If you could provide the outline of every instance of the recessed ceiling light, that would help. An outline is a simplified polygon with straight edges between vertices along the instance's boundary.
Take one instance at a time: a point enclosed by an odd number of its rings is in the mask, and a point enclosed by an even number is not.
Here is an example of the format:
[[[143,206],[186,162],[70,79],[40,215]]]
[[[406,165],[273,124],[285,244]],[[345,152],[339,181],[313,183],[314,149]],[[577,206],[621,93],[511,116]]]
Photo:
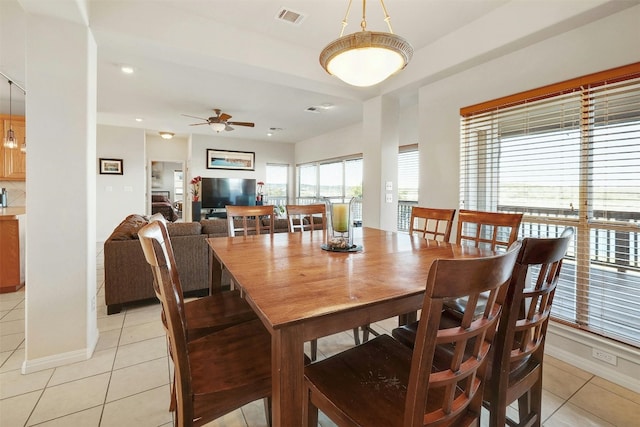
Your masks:
[[[174,133],[170,132],[162,131],[158,134],[164,139],[172,139],[174,135]]]
[[[120,69],[125,74],[133,74],[134,72],[134,68],[130,66],[126,65],[122,65]]]
[[[141,122],[144,120],[141,118],[136,118],[135,121],[137,122]]]

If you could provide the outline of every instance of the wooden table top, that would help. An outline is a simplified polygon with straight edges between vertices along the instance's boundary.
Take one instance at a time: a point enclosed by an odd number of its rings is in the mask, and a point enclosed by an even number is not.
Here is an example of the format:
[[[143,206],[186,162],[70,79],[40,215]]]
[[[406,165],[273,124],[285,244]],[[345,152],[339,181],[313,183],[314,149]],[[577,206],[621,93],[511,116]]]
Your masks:
[[[395,233],[366,227],[358,230],[354,243],[362,245],[362,251],[350,253],[327,252],[320,247],[324,240],[323,232],[277,233],[273,235],[209,238],[208,242],[218,259],[226,267],[236,283],[245,290],[247,298],[260,317],[274,330],[311,319],[364,307],[390,300],[424,293],[429,267],[436,258],[460,258],[484,256],[492,253],[469,247],[460,247],[447,243],[430,241],[403,233]]]

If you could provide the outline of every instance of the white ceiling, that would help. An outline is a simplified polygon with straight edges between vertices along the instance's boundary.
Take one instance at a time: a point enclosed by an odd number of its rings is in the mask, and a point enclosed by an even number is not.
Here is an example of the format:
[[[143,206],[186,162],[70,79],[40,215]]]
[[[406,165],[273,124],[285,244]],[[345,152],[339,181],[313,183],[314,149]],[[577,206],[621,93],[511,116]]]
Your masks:
[[[0,70],[28,90],[25,74],[26,13],[48,14],[77,22],[88,22],[98,47],[98,123],[145,128],[150,133],[169,131],[185,136],[190,133],[214,134],[208,126],[188,126],[196,121],[181,114],[206,118],[214,114],[212,109],[219,108],[233,116],[231,120],[255,122],[255,128],[238,127],[220,136],[266,141],[295,142],[362,121],[362,101],[381,94],[397,96],[403,106],[417,103],[417,88],[431,81],[638,4],[636,0],[385,0],[395,33],[407,39],[415,49],[414,59],[404,71],[373,88],[353,88],[326,74],[317,61],[323,47],[338,36],[348,0],[87,0],[87,13],[80,9],[76,0],[0,0]],[[367,30],[386,31],[379,0],[368,0],[367,5]],[[354,0],[345,34],[360,30],[361,0]],[[276,15],[283,7],[302,14],[305,18],[299,26],[276,20]],[[0,112],[8,112],[8,84],[0,84]],[[24,98],[14,90],[14,113],[24,111]],[[119,69],[122,63],[135,68],[134,75],[123,75]],[[316,113],[306,112],[307,107],[333,105]],[[268,138],[267,131],[272,127],[281,129]]]

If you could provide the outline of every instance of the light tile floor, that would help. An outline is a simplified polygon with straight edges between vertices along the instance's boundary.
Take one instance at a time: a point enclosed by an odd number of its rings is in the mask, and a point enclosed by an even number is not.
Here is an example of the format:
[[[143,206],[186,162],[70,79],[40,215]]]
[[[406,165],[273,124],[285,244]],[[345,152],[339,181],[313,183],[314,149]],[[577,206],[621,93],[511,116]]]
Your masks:
[[[107,316],[104,303],[102,245],[98,245],[98,322],[100,337],[95,353],[90,360],[26,375],[19,373],[24,357],[24,291],[0,295],[0,426],[76,426],[89,427],[172,426],[172,415],[168,410],[171,369],[164,332],[159,319],[159,305],[125,308],[121,314]],[[640,426],[640,395],[558,360],[547,356],[544,371],[543,418],[545,426]],[[266,425],[262,401],[256,401],[207,425],[219,427],[250,427]],[[346,349],[353,344],[353,337],[349,331],[318,340],[321,358]],[[391,319],[373,325],[375,329],[388,332],[395,326],[397,320]],[[320,422],[323,427],[334,425],[320,414]],[[486,425],[487,417],[483,417],[482,424]]]

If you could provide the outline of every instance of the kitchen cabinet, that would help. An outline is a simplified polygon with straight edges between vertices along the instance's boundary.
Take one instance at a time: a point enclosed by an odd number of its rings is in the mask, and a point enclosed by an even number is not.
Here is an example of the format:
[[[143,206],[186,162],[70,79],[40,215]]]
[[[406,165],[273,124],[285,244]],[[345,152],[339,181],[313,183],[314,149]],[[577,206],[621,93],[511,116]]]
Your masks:
[[[0,180],[5,180],[22,181],[26,180],[26,154],[21,151],[20,146],[25,141],[26,129],[26,125],[25,118],[21,116],[12,116],[10,121],[8,115],[0,115],[0,121],[2,133],[2,142],[3,142],[11,122],[11,125],[19,144],[17,148],[13,149],[6,148],[3,143],[0,146]]]

